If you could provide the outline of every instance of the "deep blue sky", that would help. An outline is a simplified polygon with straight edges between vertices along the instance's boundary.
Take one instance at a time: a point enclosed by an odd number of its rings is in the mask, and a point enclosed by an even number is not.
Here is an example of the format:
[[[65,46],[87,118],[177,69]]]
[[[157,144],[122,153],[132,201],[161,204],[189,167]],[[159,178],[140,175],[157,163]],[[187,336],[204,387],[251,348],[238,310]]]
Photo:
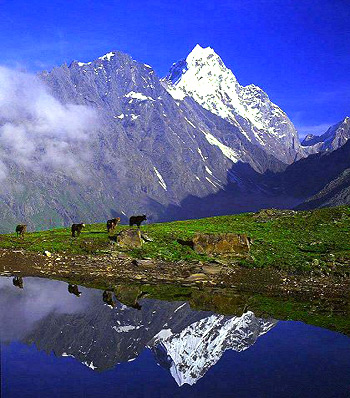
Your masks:
[[[311,131],[323,133],[327,126],[340,120],[350,113],[350,0],[214,0],[210,1],[192,0],[163,1],[157,0],[105,0],[101,1],[83,0],[66,1],[54,0],[0,0],[0,64],[24,68],[30,71],[36,71],[74,60],[87,61],[92,60],[112,50],[119,50],[131,54],[135,59],[152,65],[161,77],[165,75],[170,65],[185,56],[197,44],[213,47],[235,74],[242,85],[253,83],[263,88],[269,95],[271,99],[285,110],[302,134]]]

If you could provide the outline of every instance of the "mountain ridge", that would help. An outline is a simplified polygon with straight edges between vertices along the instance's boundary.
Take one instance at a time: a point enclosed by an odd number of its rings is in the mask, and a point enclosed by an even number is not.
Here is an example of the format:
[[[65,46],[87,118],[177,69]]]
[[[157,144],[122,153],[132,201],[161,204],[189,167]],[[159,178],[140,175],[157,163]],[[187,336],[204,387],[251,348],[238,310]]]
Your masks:
[[[14,152],[11,158],[0,157],[8,171],[0,190],[1,231],[10,231],[17,222],[27,223],[30,228],[48,228],[81,221],[94,222],[119,215],[125,222],[128,216],[137,213],[148,213],[150,221],[164,221],[176,218],[179,212],[168,212],[171,208],[175,209],[193,197],[201,201],[218,194],[214,209],[208,208],[206,215],[224,214],[227,203],[231,203],[228,212],[257,210],[261,207],[282,207],[291,202],[288,197],[278,197],[273,190],[269,191],[259,183],[257,176],[271,172],[276,173],[285,170],[290,163],[307,156],[311,149],[300,145],[295,128],[282,110],[270,101],[266,93],[255,85],[241,86],[231,71],[225,67],[220,57],[211,49],[196,46],[184,61],[174,64],[168,78],[161,80],[149,65],[135,61],[131,56],[117,51],[110,52],[90,62],[74,61],[41,73],[39,79],[47,96],[69,110],[72,104],[82,110],[91,109],[98,114],[98,123],[90,128],[81,141],[63,141],[41,148],[39,144],[35,149],[35,156],[49,157],[46,151],[50,150],[51,162],[48,168],[46,163],[39,167],[35,162],[35,157],[29,157],[26,164],[17,162],[22,157]],[[200,99],[198,78],[208,84],[212,78],[213,87]],[[184,207],[181,218],[188,218],[195,214]],[[176,97],[182,86],[187,93],[181,100]],[[194,75],[195,79],[186,86],[187,73]],[[6,117],[0,129],[8,125]],[[64,172],[68,164],[72,173]]]

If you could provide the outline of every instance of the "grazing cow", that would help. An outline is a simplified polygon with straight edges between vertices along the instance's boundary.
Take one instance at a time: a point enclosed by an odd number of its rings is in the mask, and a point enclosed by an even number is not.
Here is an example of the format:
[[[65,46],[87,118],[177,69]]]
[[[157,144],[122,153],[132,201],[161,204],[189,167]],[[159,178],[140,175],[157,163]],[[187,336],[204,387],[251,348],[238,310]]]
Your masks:
[[[81,293],[78,289],[78,286],[76,285],[69,284],[68,287],[68,292],[77,296],[78,297],[80,297]]]
[[[27,229],[27,225],[23,224],[19,224],[21,225],[17,225],[16,228],[15,232],[17,233],[17,238],[20,235],[23,239],[24,237],[25,232],[26,234]]]
[[[23,289],[23,278],[19,276],[15,276],[13,279],[13,285],[21,289]]]
[[[120,218],[118,217],[107,221],[107,229],[108,233],[113,232],[116,227],[120,222]]]
[[[85,228],[85,224],[81,223],[79,224],[72,224],[71,229],[72,237],[79,236],[83,228],[84,226]]]
[[[103,293],[103,302],[110,306],[114,308],[116,307],[116,303],[114,299],[113,292],[114,291],[105,290]]]
[[[132,226],[136,224],[138,227],[139,229],[141,224],[141,223],[146,220],[147,220],[146,215],[141,215],[139,216],[131,216],[129,220],[129,225]]]

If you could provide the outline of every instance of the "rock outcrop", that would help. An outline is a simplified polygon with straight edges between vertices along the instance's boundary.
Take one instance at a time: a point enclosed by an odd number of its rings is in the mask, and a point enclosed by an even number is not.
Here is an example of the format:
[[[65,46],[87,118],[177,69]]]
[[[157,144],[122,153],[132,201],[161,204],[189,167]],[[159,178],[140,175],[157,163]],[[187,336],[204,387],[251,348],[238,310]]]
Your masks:
[[[246,235],[242,234],[227,233],[219,234],[214,234],[196,233],[193,239],[193,247],[196,252],[201,254],[214,255],[245,255],[249,253],[250,249],[250,239]]]
[[[141,248],[142,246],[142,242],[141,233],[139,229],[135,229],[131,228],[121,231],[117,236],[117,243],[120,247],[127,248]]]

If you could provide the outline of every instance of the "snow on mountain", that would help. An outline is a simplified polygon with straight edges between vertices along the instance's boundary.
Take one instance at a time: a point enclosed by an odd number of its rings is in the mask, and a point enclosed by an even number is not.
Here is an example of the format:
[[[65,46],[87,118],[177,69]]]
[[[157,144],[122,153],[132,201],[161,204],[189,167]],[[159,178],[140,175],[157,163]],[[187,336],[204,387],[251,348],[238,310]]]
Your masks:
[[[154,339],[153,345],[156,357],[163,358],[162,363],[166,365],[169,369],[171,374],[179,386],[186,384],[193,385],[214,365],[218,362],[226,350],[233,350],[239,352],[246,350],[255,343],[259,336],[263,335],[276,325],[277,321],[265,320],[256,317],[253,313],[249,311],[240,317],[226,317],[222,315],[212,315],[202,319],[190,325],[178,333],[173,333],[168,329],[162,330]]]
[[[191,97],[204,108],[228,121],[235,126],[253,143],[261,146],[267,151],[286,163],[291,163],[295,158],[303,156],[295,128],[286,115],[278,106],[272,103],[266,93],[256,85],[241,86],[232,71],[226,67],[221,59],[211,47],[206,48],[196,45],[186,59],[173,64],[168,75],[163,81],[168,91],[175,100],[182,101],[187,97]]]
[[[311,153],[329,151],[333,151],[344,145],[350,137],[350,117],[346,117],[342,121],[330,127],[323,135],[317,136],[310,134],[305,137],[301,144]]]
[[[284,113],[268,99],[267,95],[256,86],[241,87],[235,77],[212,49],[197,46],[188,57],[173,66],[168,80],[162,82],[150,66],[136,61],[130,55],[112,51],[90,62],[75,61],[39,74],[40,83],[50,95],[64,107],[83,106],[98,115],[98,122],[94,128],[89,124],[83,151],[81,143],[69,142],[56,157],[54,142],[49,158],[55,161],[50,169],[38,169],[35,156],[30,158],[33,168],[17,164],[21,156],[0,156],[8,171],[6,183],[2,184],[0,210],[1,230],[7,233],[20,218],[31,228],[51,228],[47,220],[57,220],[56,225],[68,225],[78,219],[90,222],[104,220],[116,215],[147,214],[150,221],[207,216],[257,210],[263,206],[276,207],[276,197],[258,188],[252,178],[253,173],[277,172],[302,155],[294,128]],[[59,161],[64,165],[74,163],[74,180],[56,166]],[[32,192],[24,199],[16,185]],[[44,157],[39,144],[37,153]],[[219,193],[219,197],[212,200],[211,195]],[[7,112],[2,123],[6,124]],[[66,188],[62,196],[62,186]],[[277,198],[278,207],[281,200]]]

